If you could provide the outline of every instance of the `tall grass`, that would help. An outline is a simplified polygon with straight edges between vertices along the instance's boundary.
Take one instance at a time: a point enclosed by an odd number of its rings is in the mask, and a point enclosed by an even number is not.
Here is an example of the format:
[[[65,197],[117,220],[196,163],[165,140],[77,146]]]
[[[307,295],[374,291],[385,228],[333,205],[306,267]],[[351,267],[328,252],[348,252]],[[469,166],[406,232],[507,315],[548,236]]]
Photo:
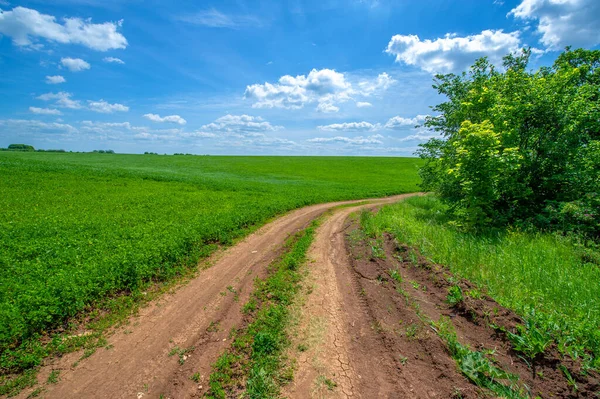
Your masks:
[[[526,318],[531,318],[553,332],[561,350],[575,357],[583,357],[595,368],[600,367],[600,265],[586,262],[577,247],[569,238],[557,235],[515,231],[490,231],[478,234],[465,233],[453,227],[446,218],[444,205],[433,196],[411,198],[400,203],[384,207],[364,224],[373,233],[390,232],[400,241],[416,247],[426,256],[434,262],[446,265],[452,272],[487,288],[489,294],[502,305],[512,309]]]

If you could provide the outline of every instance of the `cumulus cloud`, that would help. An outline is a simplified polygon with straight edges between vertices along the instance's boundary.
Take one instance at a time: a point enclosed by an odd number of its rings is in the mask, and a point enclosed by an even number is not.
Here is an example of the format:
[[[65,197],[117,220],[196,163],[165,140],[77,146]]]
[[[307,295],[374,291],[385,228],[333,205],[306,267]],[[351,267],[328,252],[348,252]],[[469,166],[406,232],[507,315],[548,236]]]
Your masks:
[[[185,119],[178,115],[171,115],[163,117],[160,117],[160,115],[156,114],[149,113],[142,116],[146,117],[145,118],[158,123],[174,123],[182,125],[184,125],[187,123]]]
[[[600,2],[596,0],[524,0],[508,14],[516,18],[531,21],[537,21],[536,32],[541,35],[540,42],[551,50],[559,50],[567,46],[584,47],[590,47],[600,44]]]
[[[368,137],[359,136],[352,138],[343,136],[339,136],[328,138],[320,137],[309,139],[308,138],[307,142],[316,143],[343,143],[352,145],[375,144],[384,144],[381,140],[384,136],[378,135],[366,136]]]
[[[119,58],[113,57],[107,57],[103,58],[103,61],[109,63],[125,64],[125,62]]]
[[[33,107],[29,107],[29,111],[35,114],[48,115],[60,115],[62,114],[60,110],[56,109],[45,108]]]
[[[83,60],[84,59],[67,57],[65,58],[61,58],[61,64],[68,69],[73,72],[79,72],[81,71],[90,69],[90,64]]]
[[[306,75],[293,76],[284,74],[276,83],[255,84],[247,86],[244,97],[254,101],[252,107],[257,108],[274,108],[299,109],[310,103],[317,103],[317,110],[321,112],[335,112],[339,111],[338,105],[350,100],[355,96],[368,96],[385,90],[395,82],[387,73],[383,73],[373,79],[362,80],[354,85],[345,74],[331,69],[313,69]]]
[[[96,101],[88,100],[88,108],[94,112],[103,113],[125,112],[129,111],[129,107],[122,104],[117,103],[111,104],[101,99],[102,100]]]
[[[356,106],[359,108],[373,107],[371,106],[373,105],[369,102],[364,102],[358,101],[360,102],[356,102]]]
[[[423,123],[426,119],[427,115],[418,115],[412,118],[409,118],[398,116],[393,117],[388,120],[384,126],[387,129],[396,130],[403,129],[407,127],[413,127],[416,125]]]
[[[396,62],[414,66],[430,73],[441,73],[460,72],[465,70],[478,58],[485,56],[494,64],[500,64],[506,54],[518,51],[522,47],[519,31],[506,33],[501,30],[484,30],[479,34],[462,37],[452,34],[448,34],[442,38],[421,40],[417,35],[396,35],[392,37],[385,52],[394,56]]]
[[[260,117],[245,115],[233,115],[229,114],[215,120],[214,122],[202,126],[200,130],[205,132],[218,133],[230,133],[245,134],[266,132],[279,130],[284,128],[281,126],[275,126]]]
[[[46,76],[46,83],[49,84],[58,84],[66,82],[66,80],[63,76],[57,75],[53,76]]]
[[[43,39],[49,42],[79,44],[94,50],[105,51],[112,49],[125,49],[128,43],[126,39],[118,30],[122,24],[122,20],[117,22],[106,22],[98,24],[92,23],[92,19],[64,18],[60,24],[54,16],[41,13],[33,9],[22,7],[16,7],[11,11],[0,11],[0,34],[11,37],[14,45],[36,49],[43,48],[43,44],[39,43],[39,39]]]
[[[351,122],[339,123],[327,125],[318,126],[317,129],[325,131],[351,131],[358,132],[373,131],[379,129],[379,124],[372,124],[363,120],[362,122]]]
[[[61,108],[78,109],[83,108],[79,100],[71,100],[72,94],[67,92],[60,92],[56,93],[50,93],[42,94],[36,98],[43,101],[49,101],[56,100],[54,105]]]

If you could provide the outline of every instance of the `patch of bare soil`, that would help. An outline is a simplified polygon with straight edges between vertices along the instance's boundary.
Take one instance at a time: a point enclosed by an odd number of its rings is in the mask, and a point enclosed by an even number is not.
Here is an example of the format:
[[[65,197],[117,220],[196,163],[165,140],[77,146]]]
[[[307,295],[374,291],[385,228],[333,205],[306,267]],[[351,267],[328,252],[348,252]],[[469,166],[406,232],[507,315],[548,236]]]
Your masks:
[[[362,253],[367,247],[347,247],[347,236],[354,227],[345,222],[349,214],[357,209],[350,208],[331,217],[321,226],[309,255],[314,261],[311,265],[312,292],[307,296],[300,324],[303,328],[296,339],[295,345],[304,345],[307,349],[297,353],[298,367],[294,381],[285,392],[291,398],[325,397],[330,398],[473,398],[478,397],[478,390],[459,373],[453,360],[449,357],[441,340],[421,322],[413,310],[395,290],[392,283],[386,280],[388,264],[369,261]]]
[[[423,319],[436,321],[444,316],[450,318],[460,342],[480,351],[491,350],[497,366],[519,377],[520,384],[528,388],[532,397],[551,398],[596,398],[600,388],[598,374],[590,373],[584,377],[572,361],[561,358],[556,350],[552,349],[534,362],[532,367],[514,351],[504,333],[493,326],[512,331],[522,319],[484,294],[465,296],[465,300],[453,307],[447,301],[448,289],[457,283],[465,293],[477,288],[467,281],[457,279],[445,268],[427,261],[413,249],[397,243],[389,234],[379,243],[365,241],[358,231],[358,223],[354,220],[344,224],[345,249],[349,256],[348,261],[338,261],[339,265],[348,269],[343,306],[352,305],[345,311],[353,323],[347,326],[350,364],[356,373],[364,377],[356,385],[355,396],[368,397],[420,398],[484,397],[483,393],[462,375],[448,352],[444,343]],[[560,367],[562,363],[577,380],[577,391],[572,388]],[[398,270],[403,280],[400,284],[391,278],[389,270]]]
[[[315,218],[334,207],[359,201],[346,201],[305,207],[289,213],[264,226],[236,245],[210,258],[211,267],[203,271],[186,285],[144,308],[125,327],[121,328],[108,338],[108,345],[80,361],[82,353],[76,352],[48,361],[41,369],[38,380],[44,382],[53,370],[61,371],[57,384],[44,384],[40,398],[177,398],[199,397],[205,391],[212,364],[229,345],[229,330],[244,323],[239,307],[246,302],[253,287],[254,278],[265,274],[266,268],[278,255],[288,236],[304,228]],[[398,196],[372,201],[378,203],[397,201],[405,196]],[[38,386],[20,393],[19,397],[25,398]],[[190,378],[197,373],[199,377],[198,383]]]

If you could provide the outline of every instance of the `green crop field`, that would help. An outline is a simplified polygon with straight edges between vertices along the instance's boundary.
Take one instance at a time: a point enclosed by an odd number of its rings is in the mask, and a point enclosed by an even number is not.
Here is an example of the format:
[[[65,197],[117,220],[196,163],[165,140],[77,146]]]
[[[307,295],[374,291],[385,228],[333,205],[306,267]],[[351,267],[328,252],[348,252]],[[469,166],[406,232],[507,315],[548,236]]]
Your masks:
[[[0,347],[3,372],[31,367],[40,361],[38,356],[16,356],[14,350],[28,343],[42,332],[54,328],[99,299],[114,294],[135,291],[140,285],[153,280],[165,280],[212,251],[219,244],[227,244],[276,215],[305,205],[336,200],[385,196],[417,190],[419,159],[409,158],[283,157],[229,157],[1,152],[0,157]]]

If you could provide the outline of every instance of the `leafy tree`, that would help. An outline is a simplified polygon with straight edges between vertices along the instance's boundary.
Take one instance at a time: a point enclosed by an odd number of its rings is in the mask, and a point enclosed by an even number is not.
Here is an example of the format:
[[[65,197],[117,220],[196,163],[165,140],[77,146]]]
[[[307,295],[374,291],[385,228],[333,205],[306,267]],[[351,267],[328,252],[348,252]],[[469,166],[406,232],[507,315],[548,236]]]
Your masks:
[[[509,55],[504,58],[503,71],[498,71],[484,58],[477,60],[468,73],[436,75],[434,88],[448,100],[432,108],[440,114],[427,119],[425,125],[441,133],[444,139],[433,139],[422,145],[418,154],[427,161],[421,172],[424,188],[438,193],[465,226],[477,227],[527,221],[545,227],[577,231],[599,237],[600,151],[600,51],[567,48],[550,67],[544,67],[534,72],[526,70],[531,52],[524,49],[520,55]]]

